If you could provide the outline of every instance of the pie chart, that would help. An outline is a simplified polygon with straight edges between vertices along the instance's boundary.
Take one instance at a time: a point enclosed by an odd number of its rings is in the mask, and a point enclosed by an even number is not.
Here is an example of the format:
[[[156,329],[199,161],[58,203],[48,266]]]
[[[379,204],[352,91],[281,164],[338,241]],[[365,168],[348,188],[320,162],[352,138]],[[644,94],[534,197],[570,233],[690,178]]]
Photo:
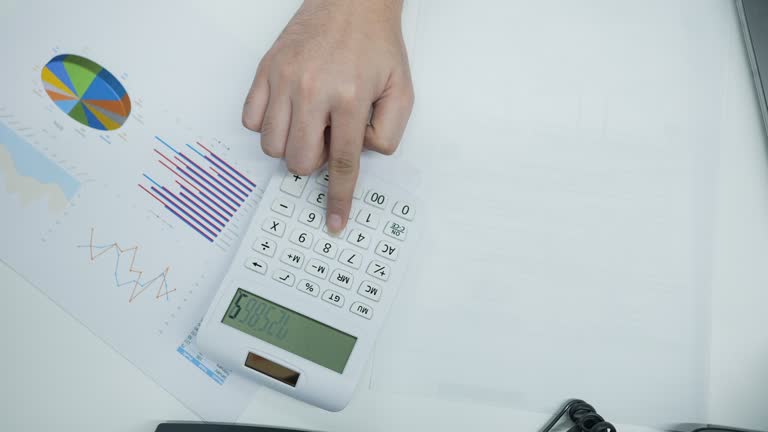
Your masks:
[[[42,68],[41,77],[45,90],[53,102],[68,116],[82,124],[98,130],[114,130],[119,128],[126,122],[131,110],[131,104],[129,96],[120,82],[109,71],[98,64],[86,58],[71,54],[63,54],[53,58]]]

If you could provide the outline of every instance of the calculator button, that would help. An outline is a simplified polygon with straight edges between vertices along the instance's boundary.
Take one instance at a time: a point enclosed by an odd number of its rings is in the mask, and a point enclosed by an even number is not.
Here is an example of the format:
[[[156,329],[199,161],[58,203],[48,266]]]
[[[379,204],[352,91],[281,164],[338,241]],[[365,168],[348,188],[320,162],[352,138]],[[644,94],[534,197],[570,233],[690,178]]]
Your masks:
[[[291,273],[284,270],[280,269],[273,272],[273,279],[279,282],[288,286],[293,286],[295,282],[295,276]]]
[[[280,197],[274,200],[271,207],[272,210],[284,216],[291,217],[293,213],[294,209],[294,203],[284,198]]]
[[[277,236],[282,237],[285,231],[285,222],[278,219],[272,218],[267,218],[262,226],[263,230],[269,233]]]
[[[299,217],[299,222],[314,228],[319,228],[322,222],[322,214],[315,210],[307,208],[302,211]]]
[[[304,256],[302,253],[292,249],[287,249],[283,251],[281,259],[282,262],[296,268],[302,268],[304,261]]]
[[[343,288],[348,289],[352,288],[353,279],[352,275],[344,270],[336,269],[331,275],[330,280],[332,283]]]
[[[393,208],[392,213],[400,217],[410,221],[413,220],[414,215],[414,211],[411,205],[407,203],[402,201],[398,201]]]
[[[362,209],[356,217],[356,221],[361,224],[372,229],[377,229],[379,225],[380,221],[380,217],[378,213],[371,211],[367,209]]]
[[[354,302],[351,307],[350,311],[362,317],[367,319],[371,319],[373,314],[373,309],[369,306],[363,303],[359,302]]]
[[[388,280],[390,271],[390,267],[386,264],[376,261],[372,261],[369,265],[367,269],[367,273],[372,276],[384,281]]]
[[[319,285],[311,281],[304,279],[306,280],[301,280],[297,286],[297,289],[307,294],[317,297],[319,293],[320,289]]]
[[[320,260],[314,259],[310,259],[305,269],[306,272],[313,276],[317,277],[321,279],[326,279],[327,275],[330,270],[328,265]]]
[[[266,262],[254,257],[252,257],[245,261],[245,267],[260,274],[265,274],[267,270],[267,266]]]
[[[353,194],[353,198],[358,200],[362,198],[363,194],[363,189],[358,182],[355,186],[355,188]]]
[[[295,229],[292,233],[290,237],[290,241],[295,244],[302,247],[306,248],[310,248],[313,240],[313,235],[310,233],[300,229]]]
[[[383,233],[390,237],[400,240],[405,240],[407,235],[407,230],[406,226],[398,222],[394,221],[389,221],[386,226]]]
[[[376,248],[376,254],[390,260],[396,260],[398,256],[400,247],[385,240],[379,242]]]
[[[360,247],[364,249],[368,249],[370,242],[370,237],[368,233],[362,231],[357,229],[353,229],[347,238],[348,242],[356,246]]]
[[[367,298],[377,302],[380,300],[382,290],[380,286],[372,282],[368,281],[363,281],[358,290],[359,294]]]
[[[359,205],[357,205],[353,203],[350,209],[350,214],[349,212],[348,220],[350,220],[354,219],[357,214],[359,213],[360,209]]]
[[[301,196],[306,185],[308,177],[304,176],[300,176],[289,173],[283,178],[280,188],[280,190],[286,193],[297,197]]]
[[[327,192],[323,190],[315,189],[308,195],[307,200],[310,203],[318,206],[324,209],[327,207]]]
[[[317,174],[316,181],[319,185],[328,186],[329,182],[329,172],[327,168],[322,170]]]
[[[348,249],[346,249],[341,252],[339,259],[339,263],[340,262],[355,269],[359,269],[362,263],[362,257],[360,253],[356,251]]]
[[[366,196],[365,201],[366,203],[370,204],[379,208],[386,208],[387,198],[385,194],[379,191],[375,190],[369,190]]]
[[[263,237],[259,237],[253,242],[252,249],[260,253],[269,257],[274,256],[277,246],[275,242],[267,238]]]
[[[344,298],[342,294],[332,290],[326,290],[322,296],[323,300],[336,306],[339,307],[343,306],[344,302]]]
[[[335,243],[324,239],[320,239],[316,244],[314,251],[331,259],[335,259],[338,252],[338,248]]]

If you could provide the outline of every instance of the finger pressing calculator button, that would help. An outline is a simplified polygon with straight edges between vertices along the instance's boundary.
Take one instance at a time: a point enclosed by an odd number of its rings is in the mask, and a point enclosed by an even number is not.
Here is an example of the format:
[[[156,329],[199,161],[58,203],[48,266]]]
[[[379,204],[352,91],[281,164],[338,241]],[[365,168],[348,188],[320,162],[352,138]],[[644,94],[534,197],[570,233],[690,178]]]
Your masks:
[[[376,248],[376,254],[390,260],[396,260],[398,256],[399,252],[399,246],[396,245],[385,240],[381,240],[378,244]]]
[[[290,237],[290,241],[295,244],[305,248],[310,248],[312,243],[313,238],[312,234],[306,231],[299,229],[295,229],[292,233]]]
[[[297,197],[301,196],[306,185],[308,177],[304,176],[300,176],[289,173],[283,178],[282,184],[281,182],[280,190],[290,195]]]
[[[405,225],[395,221],[389,221],[386,226],[384,230],[384,234],[390,237],[400,240],[405,240],[407,235],[407,228]]]
[[[291,201],[281,197],[274,199],[271,208],[272,210],[284,216],[291,217],[293,213],[295,205]]]
[[[293,286],[295,282],[295,276],[291,273],[281,269],[277,269],[273,274],[273,279],[279,282],[288,286]]]
[[[414,215],[414,211],[411,205],[407,203],[402,201],[398,201],[393,208],[392,213],[400,217],[410,221],[413,220]]]
[[[319,260],[315,259],[310,259],[305,269],[305,271],[311,275],[319,278],[320,279],[326,279],[327,275],[330,270],[327,264]]]
[[[357,251],[352,250],[346,249],[342,251],[338,261],[355,269],[359,269],[362,263],[362,258],[361,254]]]
[[[377,302],[380,300],[382,290],[380,286],[370,281],[363,281],[358,290],[359,294],[367,298]]]
[[[324,209],[327,207],[327,193],[323,190],[315,189],[308,195],[307,200],[308,202]]]
[[[344,298],[342,294],[332,290],[326,290],[322,296],[323,300],[336,306],[339,307],[343,306],[344,302]]]
[[[276,249],[276,243],[273,241],[265,237],[259,237],[253,242],[252,249],[260,253],[269,257],[274,256]]]
[[[322,217],[321,213],[313,209],[306,208],[302,211],[299,217],[299,221],[304,224],[315,228],[319,228],[322,222]]]
[[[368,190],[365,200],[366,203],[370,204],[379,208],[385,208],[387,203],[387,196],[383,192],[376,190]]]
[[[327,234],[334,237],[341,238],[343,239],[349,227],[349,225],[347,225],[338,233],[337,234],[329,233],[327,226],[328,225],[324,225],[322,231]]]
[[[301,280],[297,286],[297,289],[307,294],[317,297],[319,293],[320,289],[319,285],[311,281],[305,279]]]
[[[285,231],[285,226],[286,226],[285,222],[275,218],[266,218],[262,226],[263,230],[269,233],[277,236],[282,237]]]
[[[335,259],[338,252],[338,248],[335,243],[323,239],[317,241],[314,251],[318,253],[331,259]]]
[[[296,268],[302,268],[304,261],[304,256],[302,253],[292,249],[287,249],[283,251],[281,259],[282,262]]]
[[[349,273],[345,271],[340,269],[336,269],[331,273],[330,281],[334,284],[345,289],[349,290],[352,286],[353,280],[353,276]]]
[[[348,242],[356,246],[360,247],[364,249],[368,249],[370,242],[370,238],[369,234],[358,229],[353,229],[347,238]]]
[[[367,319],[371,319],[373,315],[373,309],[369,306],[363,303],[359,302],[354,302],[349,310],[357,315]]]
[[[260,274],[265,274],[267,270],[267,263],[255,257],[251,257],[245,261],[245,267]]]
[[[390,268],[387,264],[380,262],[376,261],[372,261],[369,265],[367,269],[367,273],[372,276],[384,281],[389,280]]]
[[[357,216],[356,221],[361,224],[369,228],[373,229],[377,229],[379,225],[380,221],[380,215],[376,212],[365,209],[362,209]]]

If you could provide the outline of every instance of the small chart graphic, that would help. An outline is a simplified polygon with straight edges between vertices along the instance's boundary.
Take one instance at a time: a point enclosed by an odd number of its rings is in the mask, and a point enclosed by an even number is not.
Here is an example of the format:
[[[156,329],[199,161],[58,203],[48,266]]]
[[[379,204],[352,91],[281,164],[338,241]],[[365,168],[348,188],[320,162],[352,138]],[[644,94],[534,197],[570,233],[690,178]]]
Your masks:
[[[196,345],[196,337],[201,323],[198,323],[183,342],[177,347],[177,352],[218,384],[222,386],[230,374],[230,371],[220,366],[215,362],[208,359],[199,352]]]
[[[42,68],[41,77],[47,94],[58,107],[70,117],[82,124],[100,130],[114,130],[119,128],[126,122],[131,110],[131,101],[122,84],[106,69],[91,60],[72,54],[63,54],[53,58]]]
[[[129,304],[145,292],[153,293],[155,299],[169,299],[169,294],[177,290],[169,287],[168,276],[170,270],[169,266],[153,276],[145,276],[145,272],[136,268],[134,264],[139,251],[139,246],[135,246],[124,248],[116,242],[105,244],[94,243],[94,229],[91,228],[89,243],[76,246],[82,249],[88,249],[90,262],[95,262],[101,258],[106,259],[111,256],[115,261],[114,272],[114,283],[117,288],[130,287],[131,291],[128,300]],[[129,263],[126,269],[125,262]]]
[[[189,155],[175,148],[159,137],[154,137],[162,147],[153,149],[158,157],[159,164],[164,168],[165,178],[170,180],[165,183],[156,178],[144,173],[145,184],[139,184],[140,188],[162,205],[167,211],[191,228],[207,241],[212,242],[221,235],[226,235],[224,231],[242,205],[249,205],[248,198],[256,188],[256,184],[220,157],[198,142],[194,145],[186,144]]]
[[[0,187],[4,187],[10,193],[17,196],[24,206],[40,200],[47,201],[48,210],[52,212],[59,212],[67,206],[80,188],[80,182],[53,161],[48,158],[0,121]]]

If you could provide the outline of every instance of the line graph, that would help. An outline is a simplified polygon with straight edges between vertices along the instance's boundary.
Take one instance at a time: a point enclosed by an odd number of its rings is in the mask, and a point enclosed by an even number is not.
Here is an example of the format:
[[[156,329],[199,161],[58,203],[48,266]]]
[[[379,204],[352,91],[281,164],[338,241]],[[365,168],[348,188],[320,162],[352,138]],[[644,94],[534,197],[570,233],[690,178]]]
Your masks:
[[[148,279],[144,278],[144,271],[133,267],[139,251],[139,246],[134,246],[126,248],[122,247],[116,242],[108,244],[94,244],[94,228],[90,229],[90,239],[88,244],[81,245],[77,245],[77,248],[87,248],[89,251],[89,258],[92,263],[102,257],[106,257],[109,252],[114,252],[115,261],[114,274],[114,285],[119,288],[126,286],[131,286],[131,291],[128,301],[130,303],[153,286],[157,286],[157,290],[155,294],[155,299],[165,298],[166,302],[169,298],[169,294],[177,290],[169,288],[168,276],[171,267],[166,267],[157,275]],[[128,255],[130,262],[127,272],[133,275],[123,280],[120,276],[120,265],[124,255]]]
[[[220,236],[242,206],[249,204],[248,199],[257,187],[250,179],[200,142],[196,141],[195,145],[185,144],[188,154],[177,149],[158,136],[154,138],[160,146],[152,150],[158,157],[157,162],[162,166],[165,180],[142,173],[145,182],[137,185],[165,209],[211,243]]]

